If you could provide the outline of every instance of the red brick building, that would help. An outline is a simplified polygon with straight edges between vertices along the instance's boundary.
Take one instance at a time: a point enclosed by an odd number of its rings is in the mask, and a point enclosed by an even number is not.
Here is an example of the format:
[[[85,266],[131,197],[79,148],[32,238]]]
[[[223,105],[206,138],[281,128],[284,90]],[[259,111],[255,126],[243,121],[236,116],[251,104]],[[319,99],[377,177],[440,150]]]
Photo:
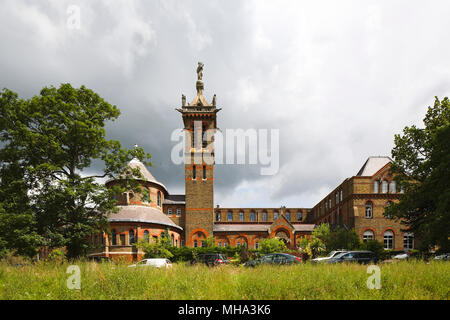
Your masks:
[[[213,236],[218,246],[234,246],[245,245],[251,248],[258,248],[261,238],[276,237],[284,240],[289,247],[295,248],[300,238],[310,234],[316,224],[328,223],[333,227],[355,228],[362,240],[372,238],[385,242],[385,248],[396,249],[411,249],[415,246],[412,234],[402,231],[399,224],[383,216],[384,207],[397,199],[399,194],[389,170],[391,160],[387,157],[370,157],[356,175],[345,180],[313,208],[222,208],[214,205],[214,133],[217,127],[217,114],[221,109],[216,107],[215,95],[210,103],[203,96],[203,84],[200,64],[196,96],[188,105],[183,95],[181,108],[175,110],[181,113],[185,131],[185,195],[171,195],[163,184],[156,180],[144,165],[135,159],[130,162],[130,167],[140,167],[143,178],[139,179],[141,186],[149,191],[149,199],[140,194],[130,192],[117,196],[119,213],[109,216],[111,235],[93,235],[92,240],[98,247],[92,254],[113,257],[124,256],[138,260],[142,255],[133,244],[143,238],[150,240],[160,237],[164,233],[168,233],[174,246],[185,246],[195,247],[204,245],[207,238]],[[107,181],[107,187],[118,181]]]

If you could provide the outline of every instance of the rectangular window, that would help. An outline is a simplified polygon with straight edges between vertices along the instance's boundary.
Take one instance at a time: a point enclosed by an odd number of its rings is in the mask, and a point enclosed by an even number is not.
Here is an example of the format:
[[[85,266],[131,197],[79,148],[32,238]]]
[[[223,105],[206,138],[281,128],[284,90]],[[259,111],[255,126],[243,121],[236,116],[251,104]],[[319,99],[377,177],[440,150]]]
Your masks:
[[[168,215],[172,215],[172,210],[170,207],[168,210]]]
[[[176,215],[179,216],[181,215],[181,210],[182,209],[178,208],[176,210]]]

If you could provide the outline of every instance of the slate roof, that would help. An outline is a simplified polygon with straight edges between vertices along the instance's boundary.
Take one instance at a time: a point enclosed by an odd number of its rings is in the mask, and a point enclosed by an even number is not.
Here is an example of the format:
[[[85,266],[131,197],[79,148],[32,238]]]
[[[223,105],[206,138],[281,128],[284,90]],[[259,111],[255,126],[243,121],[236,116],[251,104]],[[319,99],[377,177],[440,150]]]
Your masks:
[[[185,195],[167,195],[164,200],[163,203],[164,204],[185,204]]]
[[[362,167],[359,171],[356,176],[371,176],[373,175],[387,164],[387,163],[392,162],[392,159],[386,156],[370,156],[366,161]]]
[[[110,217],[108,218],[109,222],[135,222],[152,223],[177,228],[183,230],[180,226],[177,225],[168,217],[161,211],[155,208],[147,206],[131,205],[125,206],[119,206],[119,213],[111,213]]]

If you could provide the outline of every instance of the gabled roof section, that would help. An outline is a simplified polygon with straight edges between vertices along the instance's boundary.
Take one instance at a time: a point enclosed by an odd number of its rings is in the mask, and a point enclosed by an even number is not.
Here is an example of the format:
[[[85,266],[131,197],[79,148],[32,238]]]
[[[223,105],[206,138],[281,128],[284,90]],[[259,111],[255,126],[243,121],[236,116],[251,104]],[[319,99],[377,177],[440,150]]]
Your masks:
[[[392,158],[385,156],[370,156],[366,161],[362,167],[356,175],[357,176],[372,176],[389,163],[392,162]]]

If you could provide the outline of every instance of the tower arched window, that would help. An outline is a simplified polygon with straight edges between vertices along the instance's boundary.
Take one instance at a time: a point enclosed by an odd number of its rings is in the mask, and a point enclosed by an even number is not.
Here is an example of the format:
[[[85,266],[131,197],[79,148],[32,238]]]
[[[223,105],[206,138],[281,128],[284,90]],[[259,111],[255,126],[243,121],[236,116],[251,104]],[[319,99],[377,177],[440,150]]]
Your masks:
[[[253,223],[256,219],[255,212],[253,211],[252,210],[250,217],[250,219]]]
[[[369,219],[373,218],[373,206],[372,201],[371,203],[370,201],[366,203],[365,212],[365,218]]]
[[[244,213],[243,212],[239,212],[239,221],[243,222],[244,220]]]
[[[161,193],[162,192],[158,191],[157,198],[157,204],[160,208],[161,206]]]
[[[111,232],[111,245],[117,245],[117,236],[116,231],[114,228]]]
[[[149,231],[147,230],[145,230],[143,234],[143,236],[145,240],[145,241],[149,242],[150,238],[149,235]]]
[[[394,247],[394,234],[391,229],[384,232],[384,249],[393,249]]]
[[[174,236],[172,233],[171,238],[172,246],[175,246],[175,241]]]
[[[393,181],[391,181],[389,185],[389,189],[390,193],[394,193],[398,192],[396,190],[396,183],[393,179]]]
[[[135,243],[136,241],[135,237],[135,233],[134,230],[130,229],[132,230],[129,230],[129,244],[131,245]]]
[[[232,211],[228,211],[228,221],[232,221],[233,220],[233,216]]]

